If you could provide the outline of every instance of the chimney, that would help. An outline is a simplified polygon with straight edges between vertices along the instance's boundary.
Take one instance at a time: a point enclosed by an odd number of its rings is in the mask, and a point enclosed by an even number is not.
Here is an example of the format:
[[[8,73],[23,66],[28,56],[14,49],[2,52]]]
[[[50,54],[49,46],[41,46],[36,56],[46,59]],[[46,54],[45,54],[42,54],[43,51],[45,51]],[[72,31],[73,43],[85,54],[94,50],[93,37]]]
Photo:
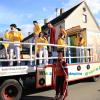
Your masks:
[[[56,13],[56,18],[58,15],[58,10],[60,9],[57,8],[55,9]]]
[[[31,32],[28,32],[28,36],[31,35]]]
[[[44,24],[48,23],[48,19],[46,19],[48,18],[44,19]]]
[[[64,9],[62,7],[60,10],[60,16],[63,12],[64,14]]]

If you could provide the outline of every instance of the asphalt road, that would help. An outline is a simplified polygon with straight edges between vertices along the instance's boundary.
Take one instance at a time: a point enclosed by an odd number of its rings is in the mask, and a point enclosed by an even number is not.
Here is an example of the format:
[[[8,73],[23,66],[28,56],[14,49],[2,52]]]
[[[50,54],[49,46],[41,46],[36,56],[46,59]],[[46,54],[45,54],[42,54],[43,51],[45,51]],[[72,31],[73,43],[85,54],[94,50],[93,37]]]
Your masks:
[[[100,79],[96,82],[94,82],[86,80],[82,81],[76,82],[69,84],[68,89],[69,92],[67,93],[69,94],[67,99],[65,100],[100,100]],[[21,100],[52,100],[53,96],[54,98],[55,92],[54,90],[48,90],[46,91],[39,92],[37,93],[32,94],[34,93],[32,93],[26,96],[23,96]]]

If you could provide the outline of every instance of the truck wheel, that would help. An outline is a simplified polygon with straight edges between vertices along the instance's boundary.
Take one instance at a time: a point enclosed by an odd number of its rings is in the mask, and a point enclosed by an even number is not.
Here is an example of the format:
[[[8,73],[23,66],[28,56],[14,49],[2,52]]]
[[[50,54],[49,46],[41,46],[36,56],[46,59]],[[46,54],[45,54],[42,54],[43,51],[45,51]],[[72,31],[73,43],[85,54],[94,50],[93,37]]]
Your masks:
[[[19,100],[21,97],[22,92],[22,88],[20,84],[19,84],[17,80],[11,79],[4,81],[2,85],[0,87],[0,100]]]

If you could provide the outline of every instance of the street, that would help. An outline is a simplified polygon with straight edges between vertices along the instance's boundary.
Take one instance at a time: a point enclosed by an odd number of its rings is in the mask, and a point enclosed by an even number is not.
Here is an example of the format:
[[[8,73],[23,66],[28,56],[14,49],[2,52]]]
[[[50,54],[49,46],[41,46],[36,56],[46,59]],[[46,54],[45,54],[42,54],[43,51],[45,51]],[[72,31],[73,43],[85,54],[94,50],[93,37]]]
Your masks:
[[[100,100],[100,79],[96,82],[94,82],[86,80],[77,82],[74,82],[70,84],[69,84],[68,88],[69,86],[68,91],[69,91],[68,94],[68,98],[65,100]],[[38,93],[30,94],[26,96],[23,96],[21,100],[52,100],[52,96],[53,98],[55,94],[55,91],[53,90],[49,90],[47,91],[40,92]]]

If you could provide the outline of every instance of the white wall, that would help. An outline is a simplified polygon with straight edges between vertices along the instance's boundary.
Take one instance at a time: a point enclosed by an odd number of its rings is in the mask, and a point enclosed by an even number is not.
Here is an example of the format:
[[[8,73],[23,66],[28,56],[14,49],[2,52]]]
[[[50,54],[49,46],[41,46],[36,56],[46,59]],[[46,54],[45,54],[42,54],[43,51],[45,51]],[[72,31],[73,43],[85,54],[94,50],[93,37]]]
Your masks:
[[[90,13],[88,8],[87,7],[83,2],[77,9],[76,7],[76,11],[75,9],[72,14],[67,18],[65,20],[65,28],[68,29],[75,26],[79,25],[83,28],[87,28],[87,29],[92,31],[99,32],[99,29],[96,24],[94,20],[93,19],[93,18]],[[87,15],[87,23],[84,23],[83,20],[83,15],[84,11],[83,13],[83,7],[87,8],[86,9],[86,10],[85,14]]]
[[[93,48],[93,53],[94,61],[100,61],[100,32],[95,32],[88,30],[87,31],[87,46],[89,46]]]
[[[64,20],[60,22],[53,26],[56,28],[56,41],[57,39],[60,31],[60,27],[61,25],[64,29],[65,27],[65,21]]]

